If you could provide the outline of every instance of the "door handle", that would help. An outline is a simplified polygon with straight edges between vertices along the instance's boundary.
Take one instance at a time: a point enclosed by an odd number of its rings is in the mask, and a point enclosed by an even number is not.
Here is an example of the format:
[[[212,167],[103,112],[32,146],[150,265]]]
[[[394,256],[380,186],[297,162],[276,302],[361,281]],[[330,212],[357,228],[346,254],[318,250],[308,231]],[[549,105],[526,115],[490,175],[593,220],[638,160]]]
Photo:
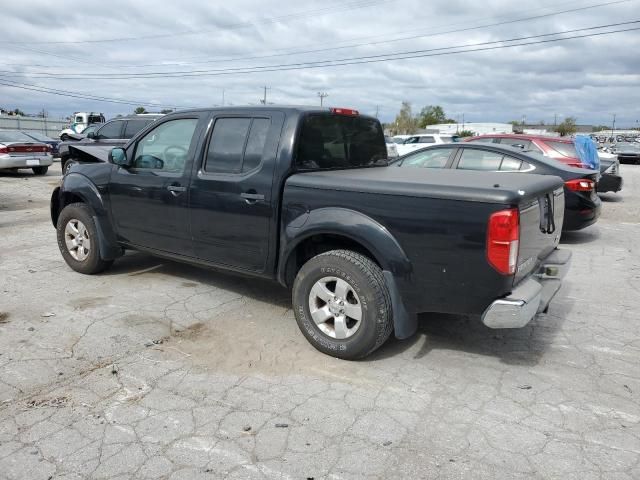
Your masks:
[[[182,186],[174,185],[169,185],[166,189],[172,193],[172,195],[177,196],[186,191],[186,187]]]
[[[255,203],[260,200],[264,200],[265,199],[264,195],[255,193],[255,191],[251,192],[252,191],[245,193],[241,193],[241,197],[245,199],[246,202],[250,204]]]

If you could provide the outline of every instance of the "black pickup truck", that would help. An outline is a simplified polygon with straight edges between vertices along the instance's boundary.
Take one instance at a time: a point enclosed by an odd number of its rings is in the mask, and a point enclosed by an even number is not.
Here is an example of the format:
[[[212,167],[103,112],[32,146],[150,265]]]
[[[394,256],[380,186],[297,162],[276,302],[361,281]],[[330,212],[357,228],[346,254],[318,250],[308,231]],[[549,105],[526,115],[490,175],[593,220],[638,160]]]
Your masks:
[[[362,358],[375,350],[394,332],[397,338],[407,338],[417,330],[417,312],[440,312],[477,315],[491,328],[520,328],[547,308],[569,266],[571,252],[557,249],[563,220],[563,182],[557,177],[486,172],[389,168],[381,123],[354,110],[270,106],[192,110],[167,115],[142,130],[123,147],[111,150],[107,161],[73,164],[51,196],[51,214],[62,256],[71,268],[86,275],[101,272],[127,249],[140,250],[172,259],[276,280],[292,289],[292,302],[297,321],[305,337],[320,351],[345,359]]]

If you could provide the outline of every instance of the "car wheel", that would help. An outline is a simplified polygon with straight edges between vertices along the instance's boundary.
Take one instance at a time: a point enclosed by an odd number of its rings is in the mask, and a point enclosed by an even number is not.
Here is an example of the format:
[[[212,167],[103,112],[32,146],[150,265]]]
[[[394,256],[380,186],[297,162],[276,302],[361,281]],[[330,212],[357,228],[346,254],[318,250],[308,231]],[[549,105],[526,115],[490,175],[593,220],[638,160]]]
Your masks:
[[[294,282],[292,294],[296,320],[300,329],[310,343],[317,349],[326,354],[343,359],[358,359],[366,356],[381,346],[389,337],[393,329],[391,299],[380,267],[367,257],[356,252],[345,250],[334,250],[316,256],[305,263],[298,273]]]
[[[48,170],[48,166],[40,166],[38,167],[33,167],[32,169],[34,174],[37,175],[44,175],[46,174]]]
[[[83,203],[74,203],[65,207],[60,214],[57,223],[57,239],[59,248],[66,263],[75,271],[85,274],[93,274],[98,273],[110,267],[113,261],[105,261],[100,258],[99,238],[90,207]]]
[[[62,168],[61,166],[62,174],[65,175],[74,163],[78,163],[72,158],[66,158],[62,163]]]

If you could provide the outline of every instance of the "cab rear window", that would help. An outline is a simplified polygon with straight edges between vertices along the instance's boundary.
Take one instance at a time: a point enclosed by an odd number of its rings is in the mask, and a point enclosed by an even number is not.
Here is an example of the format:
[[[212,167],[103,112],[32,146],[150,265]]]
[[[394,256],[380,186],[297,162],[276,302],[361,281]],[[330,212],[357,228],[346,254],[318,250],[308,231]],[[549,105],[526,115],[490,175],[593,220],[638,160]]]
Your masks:
[[[333,169],[352,168],[388,165],[387,154],[384,136],[380,123],[376,120],[357,116],[347,116],[331,114],[310,114],[303,121],[296,157],[296,165],[300,170]]]

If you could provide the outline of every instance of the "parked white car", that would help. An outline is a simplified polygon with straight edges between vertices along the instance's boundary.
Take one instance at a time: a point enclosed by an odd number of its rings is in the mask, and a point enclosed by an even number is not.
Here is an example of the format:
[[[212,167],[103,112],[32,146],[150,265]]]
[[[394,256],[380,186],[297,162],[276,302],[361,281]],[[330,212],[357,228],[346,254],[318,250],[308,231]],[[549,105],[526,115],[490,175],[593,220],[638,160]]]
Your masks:
[[[46,174],[49,166],[53,163],[53,159],[50,147],[46,144],[38,142],[18,131],[8,130],[0,130],[0,170],[6,169],[10,170],[27,169],[31,169],[37,175],[42,175]]]
[[[457,141],[457,135],[427,134],[417,134],[409,137],[401,144],[397,144],[397,149],[400,156],[437,144],[451,143]]]

